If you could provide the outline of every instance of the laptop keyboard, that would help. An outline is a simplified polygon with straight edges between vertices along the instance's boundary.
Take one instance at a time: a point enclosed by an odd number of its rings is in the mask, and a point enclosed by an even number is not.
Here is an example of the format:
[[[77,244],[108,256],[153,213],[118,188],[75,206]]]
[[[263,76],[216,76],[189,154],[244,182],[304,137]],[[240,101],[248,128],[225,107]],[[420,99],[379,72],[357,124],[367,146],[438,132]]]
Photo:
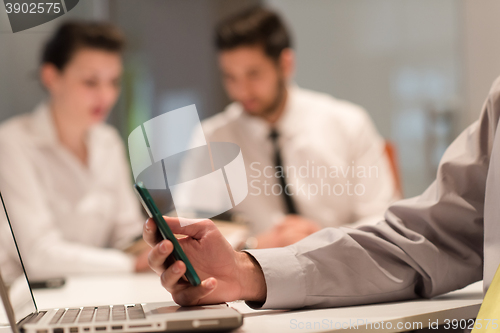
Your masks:
[[[90,323],[94,321],[100,323],[115,321],[122,321],[142,319],[146,318],[144,311],[141,304],[136,304],[132,305],[121,305],[107,306],[85,307],[81,308],[59,309],[49,323],[49,325],[79,323]]]

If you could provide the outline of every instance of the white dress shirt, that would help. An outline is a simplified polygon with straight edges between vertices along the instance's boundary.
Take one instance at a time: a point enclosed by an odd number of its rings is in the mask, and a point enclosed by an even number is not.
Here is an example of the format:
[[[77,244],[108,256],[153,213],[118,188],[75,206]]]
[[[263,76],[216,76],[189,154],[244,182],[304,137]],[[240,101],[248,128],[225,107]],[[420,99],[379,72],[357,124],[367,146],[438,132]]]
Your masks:
[[[482,279],[485,291],[489,287],[500,264],[500,120],[500,76],[492,86],[479,120],[475,122],[462,132],[447,149],[440,162],[436,179],[420,196],[396,202],[388,208],[384,220],[373,226],[362,226],[357,229],[345,228],[326,228],[288,247],[249,251],[257,260],[264,273],[267,286],[267,298],[264,307],[271,308],[328,307],[395,301],[419,297],[431,297],[461,288]]]
[[[385,150],[385,143],[374,127],[366,111],[354,104],[336,99],[328,95],[290,86],[284,113],[275,126],[280,135],[278,140],[280,147],[289,192],[300,215],[315,221],[324,227],[351,224],[358,221],[364,222],[380,220],[387,206],[397,198],[394,179]],[[223,141],[236,143],[241,147],[247,175],[249,193],[245,200],[235,208],[234,212],[243,214],[251,223],[252,231],[258,233],[263,232],[282,220],[285,215],[285,205],[283,196],[280,192],[279,179],[274,176],[274,147],[269,136],[271,129],[270,124],[260,118],[248,115],[238,103],[232,103],[221,113],[202,122],[203,129],[207,142]]]
[[[129,169],[123,144],[116,130],[106,124],[95,125],[89,132],[87,140],[88,166],[84,165],[59,142],[51,113],[46,104],[40,104],[33,113],[16,117],[0,125],[0,186],[28,274],[33,278],[43,278],[78,273],[129,272],[134,270],[135,259],[122,251],[141,233],[143,220],[138,202],[132,190]],[[1,237],[11,237],[3,232]],[[6,230],[4,224],[1,231]]]

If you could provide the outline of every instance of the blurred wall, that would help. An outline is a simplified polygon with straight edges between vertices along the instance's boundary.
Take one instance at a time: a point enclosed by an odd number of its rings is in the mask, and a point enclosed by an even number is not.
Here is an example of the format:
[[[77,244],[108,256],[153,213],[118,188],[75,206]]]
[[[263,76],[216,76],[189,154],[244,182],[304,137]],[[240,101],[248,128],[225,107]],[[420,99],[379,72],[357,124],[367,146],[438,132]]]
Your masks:
[[[499,17],[500,11],[500,1],[496,0],[465,0],[463,4],[461,19],[463,20],[463,45],[462,49],[465,73],[464,78],[464,85],[466,101],[465,105],[468,116],[465,122],[470,123],[477,119],[486,96],[494,79],[500,75],[500,21]]]
[[[296,77],[297,83],[304,87],[329,93],[338,98],[347,99],[366,108],[382,136],[396,144],[405,197],[419,195],[435,178],[436,167],[445,149],[457,134],[478,116],[481,106],[493,79],[500,74],[500,21],[497,17],[500,12],[500,2],[493,0],[409,0],[405,1],[393,0],[334,0],[330,1],[266,0],[265,3],[281,12],[295,35],[295,47],[298,59]]]

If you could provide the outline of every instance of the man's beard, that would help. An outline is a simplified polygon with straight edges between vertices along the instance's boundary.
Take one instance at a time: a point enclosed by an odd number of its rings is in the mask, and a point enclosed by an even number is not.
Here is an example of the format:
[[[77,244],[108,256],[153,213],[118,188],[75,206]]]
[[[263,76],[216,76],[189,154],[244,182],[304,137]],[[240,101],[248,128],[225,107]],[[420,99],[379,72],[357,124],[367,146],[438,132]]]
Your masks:
[[[254,114],[252,115],[259,117],[266,118],[270,117],[277,112],[279,107],[283,101],[286,95],[286,86],[285,79],[281,76],[278,80],[276,87],[277,92],[275,97],[269,105],[265,106],[262,111]]]

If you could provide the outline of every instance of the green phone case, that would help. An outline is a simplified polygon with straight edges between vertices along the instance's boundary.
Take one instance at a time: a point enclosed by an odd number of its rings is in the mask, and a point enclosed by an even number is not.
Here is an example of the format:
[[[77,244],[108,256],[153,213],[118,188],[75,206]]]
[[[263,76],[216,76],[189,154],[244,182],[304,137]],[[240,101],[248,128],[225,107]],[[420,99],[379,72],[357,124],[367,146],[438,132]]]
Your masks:
[[[201,283],[200,279],[197,274],[168,225],[163,218],[163,217],[149,193],[147,189],[144,186],[142,182],[134,183],[134,188],[139,197],[142,204],[148,214],[153,220],[157,226],[163,238],[172,242],[174,248],[173,253],[174,259],[183,261],[186,266],[186,271],[185,275],[187,279],[194,287]]]

